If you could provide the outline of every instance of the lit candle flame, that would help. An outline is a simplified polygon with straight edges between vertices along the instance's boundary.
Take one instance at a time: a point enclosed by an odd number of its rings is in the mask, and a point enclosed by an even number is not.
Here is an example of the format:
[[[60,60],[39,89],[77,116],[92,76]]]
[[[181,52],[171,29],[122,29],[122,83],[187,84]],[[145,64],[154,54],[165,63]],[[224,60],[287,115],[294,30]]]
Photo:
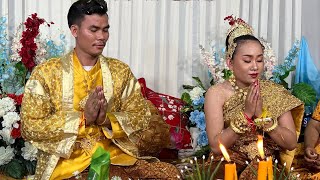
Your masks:
[[[263,137],[260,135],[258,135],[258,142],[257,143],[258,151],[262,159],[265,159],[265,156],[263,148]]]
[[[219,147],[225,159],[229,162],[231,161],[230,157],[225,147],[220,143],[219,142]]]

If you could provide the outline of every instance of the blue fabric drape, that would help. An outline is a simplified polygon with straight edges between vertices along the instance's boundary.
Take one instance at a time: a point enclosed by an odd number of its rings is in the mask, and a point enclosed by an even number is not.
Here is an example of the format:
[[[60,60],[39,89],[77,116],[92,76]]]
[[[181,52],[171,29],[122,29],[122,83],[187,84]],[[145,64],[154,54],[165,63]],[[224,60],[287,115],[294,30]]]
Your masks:
[[[313,60],[309,51],[308,45],[306,40],[305,37],[302,37],[300,45],[300,49],[299,53],[298,62],[296,68],[296,72],[295,83],[299,83],[303,82],[309,84],[316,90],[317,94],[317,99],[319,99],[320,97],[320,73],[315,64]]]

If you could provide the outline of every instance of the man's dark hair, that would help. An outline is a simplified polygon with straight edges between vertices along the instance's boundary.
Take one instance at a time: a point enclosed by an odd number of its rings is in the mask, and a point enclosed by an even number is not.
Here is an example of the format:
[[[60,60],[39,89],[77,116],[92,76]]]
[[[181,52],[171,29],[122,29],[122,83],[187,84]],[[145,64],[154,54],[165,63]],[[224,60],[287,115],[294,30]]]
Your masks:
[[[79,0],[75,2],[74,2],[70,8],[67,17],[69,29],[72,25],[77,24],[79,27],[86,14],[87,15],[97,14],[102,15],[107,14],[107,9],[108,11],[107,4],[104,0]]]

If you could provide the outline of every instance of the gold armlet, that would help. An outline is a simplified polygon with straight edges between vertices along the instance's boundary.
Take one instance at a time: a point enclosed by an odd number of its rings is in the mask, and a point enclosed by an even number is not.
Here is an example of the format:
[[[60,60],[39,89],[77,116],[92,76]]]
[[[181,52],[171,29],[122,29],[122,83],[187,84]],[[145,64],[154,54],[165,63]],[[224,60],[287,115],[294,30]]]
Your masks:
[[[270,132],[277,128],[278,127],[278,123],[277,119],[272,118],[273,122],[272,126],[268,128],[262,129],[266,132]]]

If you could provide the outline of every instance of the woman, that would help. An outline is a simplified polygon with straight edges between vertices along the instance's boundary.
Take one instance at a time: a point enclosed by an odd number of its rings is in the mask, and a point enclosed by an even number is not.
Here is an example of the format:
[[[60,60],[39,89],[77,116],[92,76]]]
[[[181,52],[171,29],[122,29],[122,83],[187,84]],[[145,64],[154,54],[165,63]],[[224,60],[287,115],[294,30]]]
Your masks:
[[[288,152],[295,149],[297,142],[297,136],[299,132],[303,113],[303,106],[302,102],[293,96],[285,89],[281,86],[267,80],[261,80],[264,68],[264,60],[263,58],[264,48],[260,41],[252,35],[253,33],[251,27],[242,20],[238,18],[237,20],[231,19],[232,26],[228,32],[226,40],[226,58],[229,69],[233,72],[233,76],[227,81],[210,87],[205,96],[205,101],[206,129],[213,156],[218,160],[221,158],[221,152],[219,148],[219,143],[223,144],[228,150],[232,161],[236,162],[238,174],[240,174],[240,178],[248,179],[249,175],[254,174],[246,166],[246,161],[256,166],[256,160],[259,156],[256,144],[258,135],[264,135],[264,149],[266,156],[276,156],[281,151],[280,156],[282,162],[286,162],[289,168],[292,162],[294,152]]]

